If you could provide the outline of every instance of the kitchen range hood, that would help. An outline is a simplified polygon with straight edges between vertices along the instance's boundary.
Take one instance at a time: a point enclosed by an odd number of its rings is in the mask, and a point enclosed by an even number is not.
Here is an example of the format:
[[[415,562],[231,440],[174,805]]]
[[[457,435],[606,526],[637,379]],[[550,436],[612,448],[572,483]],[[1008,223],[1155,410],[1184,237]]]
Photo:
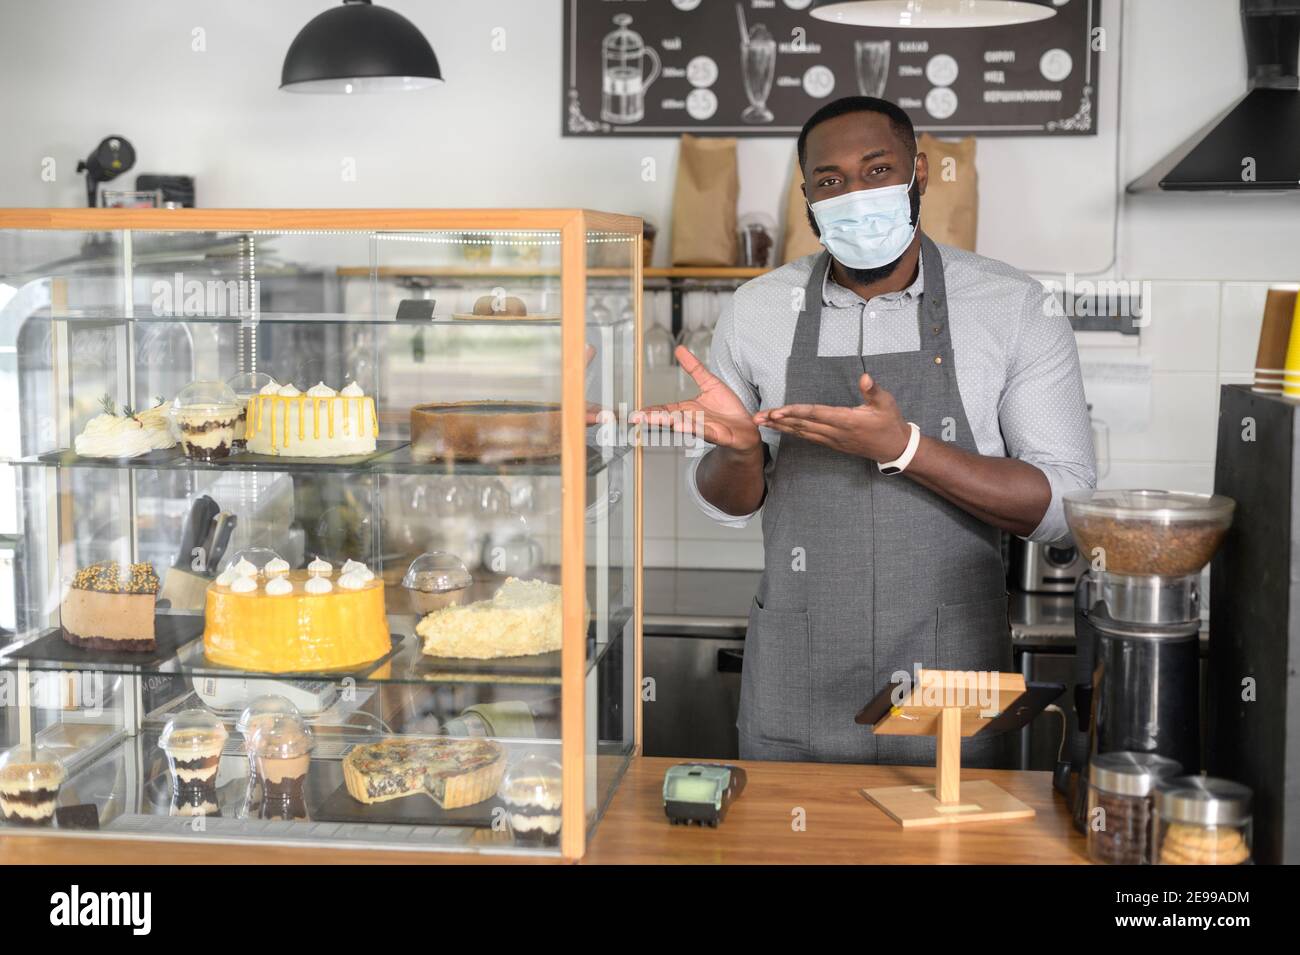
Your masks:
[[[1247,56],[1248,80],[1246,95],[1183,143],[1177,150],[1127,187],[1129,193],[1220,191],[1250,193],[1300,190],[1300,25],[1300,0],[1241,0],[1241,12]]]

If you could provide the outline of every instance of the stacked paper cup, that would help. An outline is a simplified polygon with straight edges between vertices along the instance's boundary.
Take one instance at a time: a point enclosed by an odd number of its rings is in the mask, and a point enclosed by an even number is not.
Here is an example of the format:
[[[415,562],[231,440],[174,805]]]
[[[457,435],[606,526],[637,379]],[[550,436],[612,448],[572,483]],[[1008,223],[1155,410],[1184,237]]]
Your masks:
[[[1258,349],[1253,390],[1260,392],[1284,393],[1294,397],[1300,397],[1300,320],[1300,304],[1297,300],[1297,286],[1278,286],[1268,290]]]

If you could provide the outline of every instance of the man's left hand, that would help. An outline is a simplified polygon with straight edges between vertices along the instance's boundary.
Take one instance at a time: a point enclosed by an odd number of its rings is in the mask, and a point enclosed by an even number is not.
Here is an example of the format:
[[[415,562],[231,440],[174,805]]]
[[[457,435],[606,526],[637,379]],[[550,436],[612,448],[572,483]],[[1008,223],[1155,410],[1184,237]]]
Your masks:
[[[760,412],[753,417],[756,425],[799,437],[844,453],[863,457],[878,462],[894,461],[905,452],[910,438],[910,428],[891,394],[875,382],[869,374],[864,374],[858,382],[864,403],[853,408],[815,404],[795,404]]]

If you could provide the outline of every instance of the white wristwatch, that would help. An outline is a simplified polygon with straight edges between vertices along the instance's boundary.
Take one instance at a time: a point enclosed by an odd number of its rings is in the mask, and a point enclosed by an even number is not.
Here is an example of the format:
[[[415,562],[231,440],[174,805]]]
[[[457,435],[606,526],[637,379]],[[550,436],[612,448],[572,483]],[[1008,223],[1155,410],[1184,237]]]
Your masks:
[[[883,475],[895,475],[901,473],[909,466],[915,455],[920,442],[921,434],[918,424],[907,422],[911,433],[906,448],[898,458],[889,462],[878,462],[878,468]]]

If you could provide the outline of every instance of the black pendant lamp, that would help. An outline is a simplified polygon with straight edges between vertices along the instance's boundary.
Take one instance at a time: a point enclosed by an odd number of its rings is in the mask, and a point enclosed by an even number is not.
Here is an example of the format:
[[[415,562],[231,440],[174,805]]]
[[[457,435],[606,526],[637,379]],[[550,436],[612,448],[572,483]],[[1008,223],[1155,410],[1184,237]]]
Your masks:
[[[289,47],[282,69],[281,90],[303,93],[365,93],[420,89],[442,81],[439,63],[429,42],[411,21],[389,9],[375,6],[368,0],[344,0],[343,4],[319,14],[300,31]]]
[[[1052,0],[818,0],[810,14],[815,18],[845,25],[884,28],[952,28],[1008,26],[1033,22],[1054,16],[1059,3]]]

